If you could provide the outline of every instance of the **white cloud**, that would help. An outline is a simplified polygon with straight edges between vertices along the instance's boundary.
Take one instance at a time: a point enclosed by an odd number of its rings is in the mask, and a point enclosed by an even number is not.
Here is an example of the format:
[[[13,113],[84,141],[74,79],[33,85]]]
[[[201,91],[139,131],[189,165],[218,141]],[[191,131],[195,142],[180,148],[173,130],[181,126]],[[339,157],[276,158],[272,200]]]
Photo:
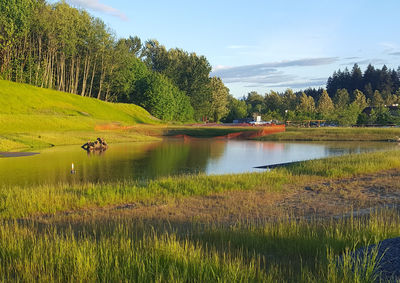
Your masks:
[[[219,70],[222,70],[231,68],[232,67],[221,65],[216,65],[218,66],[214,66],[212,71],[215,72]]]
[[[70,3],[77,5],[83,8],[86,8],[91,10],[100,12],[119,18],[124,21],[128,21],[128,17],[122,12],[119,10],[107,5],[100,3],[99,0],[69,0]]]
[[[218,66],[214,68],[212,75],[217,76],[222,78],[224,82],[237,82],[252,83],[256,82],[267,83],[275,82],[279,82],[293,80],[293,76],[289,75],[285,75],[277,70],[278,68],[293,67],[302,67],[313,66],[328,65],[338,61],[340,59],[336,57],[325,57],[321,58],[307,58],[295,60],[290,60],[278,62],[267,63],[232,67]]]

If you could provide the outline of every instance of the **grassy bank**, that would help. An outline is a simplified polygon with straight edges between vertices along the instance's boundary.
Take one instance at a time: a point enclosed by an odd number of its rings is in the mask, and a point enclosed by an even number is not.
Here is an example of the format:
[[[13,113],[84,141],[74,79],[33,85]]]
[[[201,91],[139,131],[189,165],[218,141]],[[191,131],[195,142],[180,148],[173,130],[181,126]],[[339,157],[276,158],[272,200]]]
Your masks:
[[[146,140],[150,139],[148,134],[154,127],[148,125],[159,125],[158,121],[142,108],[137,105],[109,103],[92,98],[78,96],[74,94],[66,93],[0,80],[0,151],[21,150],[27,150],[48,147],[53,145],[80,144],[99,135],[107,137],[109,141]]]
[[[109,143],[135,142],[139,142],[159,140],[161,138],[155,133],[149,134],[149,132],[153,132],[152,127],[146,126],[137,126],[136,129],[124,130],[115,130],[111,131],[109,130],[97,131],[93,130],[89,131],[76,131],[54,132],[26,133],[0,134],[0,151],[33,151],[54,146],[71,145],[81,145],[85,143],[89,140],[92,141],[100,137],[104,138]],[[156,133],[160,129],[154,129]]]
[[[92,98],[35,87],[29,85],[0,80],[0,151],[26,151],[60,145],[82,144],[99,136],[103,137],[110,143],[134,141],[144,141],[158,139],[165,136],[185,135],[199,137],[210,137],[221,136],[236,132],[256,130],[248,127],[242,128],[216,127],[199,127],[172,125],[166,125],[153,117],[141,107],[131,104],[109,103]]]
[[[287,127],[285,132],[270,135],[259,138],[259,140],[280,141],[393,141],[400,138],[400,128],[345,128],[337,127],[305,128],[299,128]]]
[[[359,247],[378,242],[383,239],[400,236],[400,214],[398,210],[380,210],[361,217],[345,217],[340,219],[318,218],[300,218],[290,212],[273,221],[255,217],[250,221],[239,221],[235,224],[211,222],[154,221],[143,216],[139,219],[115,213],[106,217],[93,215],[90,211],[118,204],[135,204],[138,208],[161,204],[190,196],[206,196],[221,192],[253,190],[262,190],[280,193],[287,184],[298,186],[316,180],[327,180],[400,167],[400,150],[387,152],[365,153],[303,162],[269,172],[248,174],[216,176],[196,175],[166,178],[143,182],[128,181],[108,184],[87,184],[44,186],[22,188],[16,187],[0,187],[0,281],[83,281],[87,282],[106,281],[171,282],[375,282],[377,274],[372,271],[379,263],[376,252],[361,258],[352,258],[350,253]],[[72,211],[81,211],[75,215],[68,217]]]
[[[129,180],[105,183],[80,183],[17,187],[0,186],[0,281],[74,281],[199,282],[374,282],[376,275],[372,271],[379,261],[373,252],[369,258],[352,259],[349,253],[355,249],[387,238],[400,236],[400,211],[386,209],[374,211],[361,217],[325,218],[310,217],[302,218],[294,211],[279,210],[271,200],[279,216],[273,220],[255,216],[250,219],[240,218],[230,221],[196,218],[150,217],[146,209],[180,202],[192,198],[216,198],[216,205],[220,205],[218,197],[224,194],[253,191],[267,192],[273,194],[289,193],[312,182],[326,183],[336,179],[400,168],[400,151],[364,153],[302,162],[268,172],[217,176],[189,175],[141,181]],[[6,105],[0,112],[0,150],[22,150],[69,144],[81,144],[102,135],[109,143],[138,140],[143,141],[156,139],[162,136],[187,135],[197,137],[210,137],[221,136],[237,131],[250,131],[258,129],[246,128],[166,126],[158,124],[142,109],[127,105],[109,104],[92,99],[0,81],[0,105]],[[285,132],[264,137],[263,140],[291,140],[388,141],[400,136],[400,129],[357,129],[351,128],[289,129]],[[126,206],[144,211],[135,218],[122,212]],[[235,208],[227,207],[229,216]],[[15,98],[6,96],[15,91]],[[30,93],[24,102],[23,93]],[[16,119],[16,124],[11,124],[13,115]],[[8,90],[3,92],[2,86]]]

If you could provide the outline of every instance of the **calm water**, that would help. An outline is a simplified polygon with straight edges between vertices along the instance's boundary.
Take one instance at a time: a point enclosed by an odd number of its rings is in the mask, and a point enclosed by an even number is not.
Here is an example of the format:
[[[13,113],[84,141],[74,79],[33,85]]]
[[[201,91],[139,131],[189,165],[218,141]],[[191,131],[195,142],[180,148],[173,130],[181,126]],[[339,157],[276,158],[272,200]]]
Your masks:
[[[117,180],[133,178],[138,179],[156,178],[162,176],[202,172],[208,174],[218,174],[263,171],[254,167],[294,161],[298,161],[352,153],[390,149],[398,146],[393,143],[292,143],[202,139],[200,140],[186,141],[175,139],[160,142],[144,143],[114,144],[105,152],[101,154],[88,154],[78,146],[72,146],[58,147],[41,151],[39,155],[11,158],[0,158],[0,185],[54,184],[60,182],[72,182],[89,181],[96,182]],[[76,174],[70,174],[72,162],[75,166]]]

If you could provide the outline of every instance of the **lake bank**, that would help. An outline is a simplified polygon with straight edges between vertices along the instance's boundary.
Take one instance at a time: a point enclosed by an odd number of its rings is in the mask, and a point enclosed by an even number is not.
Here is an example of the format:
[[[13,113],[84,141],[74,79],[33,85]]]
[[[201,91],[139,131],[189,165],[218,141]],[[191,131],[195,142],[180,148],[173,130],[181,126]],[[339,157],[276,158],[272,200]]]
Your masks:
[[[361,271],[354,274],[349,252],[390,237],[400,236],[400,212],[395,207],[398,203],[400,188],[400,150],[393,150],[385,152],[371,152],[302,162],[275,169],[270,172],[209,176],[196,174],[168,177],[148,181],[96,183],[21,187],[16,186],[0,189],[0,280],[83,281],[111,281],[130,280],[134,281],[181,280],[245,282],[335,282],[374,281],[374,275]],[[358,216],[352,211],[392,205],[391,209],[374,210]],[[337,267],[338,257],[345,257],[347,263]],[[367,260],[368,267],[377,264],[376,260]],[[364,265],[356,262],[357,268]],[[344,218],[340,215],[352,215]]]
[[[230,225],[245,221],[254,223],[262,219],[266,221],[274,221],[288,215],[297,219],[308,219],[313,218],[324,219],[339,218],[343,216],[368,215],[371,211],[388,208],[400,208],[400,169],[390,169],[367,174],[360,174],[355,176],[342,178],[295,177],[288,182],[282,182],[281,186],[275,188],[261,187],[245,190],[231,190],[214,193],[212,191],[206,195],[195,195],[184,197],[178,197],[161,200],[147,204],[139,201],[98,207],[89,207],[76,210],[64,211],[54,214],[37,215],[35,219],[39,221],[56,221],[66,222],[79,219],[83,216],[95,219],[110,219],[118,217],[150,221],[162,221],[176,223],[183,222],[216,223]]]
[[[116,124],[106,124],[89,131],[87,130],[82,131],[72,130],[63,132],[57,131],[32,132],[27,129],[20,133],[0,133],[0,151],[28,151],[55,146],[66,145],[81,145],[90,140],[95,139],[100,136],[104,138],[110,143],[137,142],[161,140],[163,137],[196,138],[234,138],[244,132],[243,137],[263,141],[357,141],[380,142],[398,142],[400,135],[400,128],[343,128],[339,127],[321,128],[299,128],[287,127],[285,131],[273,132],[267,126],[264,134],[260,135],[263,130],[258,127],[237,127],[213,126],[215,127],[201,126],[167,125],[151,125],[139,124],[132,126],[123,126]]]
[[[173,198],[169,201],[142,203],[129,203],[113,206],[88,206],[80,210],[71,210],[53,214],[32,216],[16,221],[0,220],[0,278],[7,280],[18,278],[27,280],[34,278],[47,281],[74,280],[94,281],[109,280],[156,281],[162,279],[167,281],[176,280],[247,282],[356,282],[374,282],[376,276],[371,272],[365,272],[365,267],[372,271],[379,262],[371,256],[359,262],[352,259],[352,252],[360,247],[367,246],[385,239],[400,236],[400,211],[396,209],[371,209],[369,213],[358,216],[352,212],[362,205],[369,205],[387,201],[386,196],[399,192],[400,171],[396,169],[344,178],[310,177],[299,176],[288,185],[282,179],[283,187],[272,188],[268,185],[247,190],[226,191],[215,194]],[[382,187],[383,180],[393,180],[386,183],[392,188]],[[348,211],[350,217],[332,217],[342,215]],[[371,179],[377,180],[369,187]],[[339,257],[344,264],[337,264]],[[379,199],[381,193],[385,194]]]
[[[7,158],[0,159],[0,177],[2,186],[17,186],[30,187],[40,185],[54,185],[62,183],[76,185],[88,183],[114,183],[122,180],[129,181],[140,181],[153,180],[165,177],[179,177],[183,175],[196,175],[200,174],[211,175],[236,174],[254,172],[263,172],[265,167],[273,167],[277,164],[285,164],[342,155],[378,151],[392,150],[397,148],[397,144],[378,142],[373,143],[339,142],[277,142],[222,138],[172,138],[168,137],[160,140],[142,142],[114,143],[105,151],[85,151],[78,145],[59,146],[39,150],[40,155],[23,157],[17,159]],[[74,174],[69,173],[74,163]]]
[[[138,124],[131,126],[123,126],[116,124],[108,124],[106,125],[98,126],[94,129],[81,131],[76,130],[60,131],[30,131],[27,129],[19,133],[18,132],[10,133],[5,132],[0,134],[0,151],[29,151],[56,146],[69,145],[81,145],[85,143],[89,140],[93,140],[99,137],[103,137],[110,144],[116,143],[154,141],[160,140],[164,137],[181,137],[185,136],[195,138],[215,138],[213,137],[229,138],[229,134],[248,133],[256,135],[263,130],[257,127],[226,127],[220,126],[216,127],[196,126],[157,125]]]
[[[16,218],[44,214],[53,214],[58,212],[117,205],[130,204],[150,205],[161,204],[193,196],[207,196],[224,192],[239,191],[262,190],[274,192],[280,192],[292,184],[304,184],[310,181],[328,179],[346,178],[363,174],[369,174],[385,170],[400,168],[400,150],[391,150],[393,151],[355,154],[301,162],[282,168],[277,168],[270,172],[223,175],[212,175],[208,176],[201,174],[184,175],[172,177],[164,177],[153,180],[130,180],[99,183],[87,183],[44,185],[23,187],[15,186],[8,186],[0,189],[5,197],[1,205],[0,218]]]
[[[272,135],[261,137],[258,140],[283,141],[364,141],[395,142],[399,142],[400,134],[400,127],[382,128],[378,128],[338,127],[303,128],[287,127],[285,132],[279,133]]]

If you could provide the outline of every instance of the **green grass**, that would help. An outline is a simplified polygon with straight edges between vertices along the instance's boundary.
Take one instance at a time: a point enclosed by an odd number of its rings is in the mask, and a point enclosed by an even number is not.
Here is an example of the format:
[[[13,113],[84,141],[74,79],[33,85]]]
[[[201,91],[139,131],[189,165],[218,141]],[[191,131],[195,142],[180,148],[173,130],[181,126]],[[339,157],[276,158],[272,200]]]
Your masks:
[[[282,141],[393,141],[400,138],[400,128],[354,128],[332,127],[310,128],[299,128],[287,127],[285,132],[269,135],[259,138],[259,140]]]
[[[138,123],[156,124],[155,120],[149,113],[139,106],[134,105],[109,103],[92,98],[83,97],[73,94],[60,92],[48,89],[37,88],[37,87],[0,80],[0,112],[1,116],[0,131],[2,133],[55,131],[82,130],[93,130],[96,125],[115,122],[124,125],[130,125]]]
[[[93,218],[83,212],[87,209],[96,209],[108,206],[131,203],[141,206],[166,203],[190,196],[205,196],[221,192],[248,190],[282,191],[289,184],[301,184],[316,180],[346,177],[400,167],[400,150],[386,152],[365,153],[297,163],[270,172],[219,176],[188,175],[144,181],[127,180],[113,183],[86,183],[12,187],[0,186],[0,281],[31,281],[52,282],[69,281],[92,282],[96,281],[181,282],[374,282],[376,274],[372,272],[379,260],[374,253],[368,258],[352,259],[350,252],[358,248],[387,238],[400,236],[400,212],[395,210],[381,210],[359,218],[347,217],[340,219],[298,219],[296,215],[286,215],[273,221],[262,219],[230,225],[222,223],[180,223],[148,222],[121,216]],[[0,81],[0,150],[22,150],[68,144],[80,144],[101,135],[109,142],[154,140],[154,136],[183,134],[200,137],[220,136],[253,128],[237,128],[169,127],[160,125],[144,110],[134,105],[112,104],[96,100],[4,81]],[[400,129],[367,129],[341,128],[297,129],[289,128],[286,132],[264,137],[263,140],[357,140],[380,141],[395,140],[400,134]],[[97,125],[116,124],[115,129],[94,130]],[[63,212],[81,211],[73,220],[63,216]],[[157,124],[153,126],[137,126],[120,130],[121,126],[137,125],[142,123]],[[48,222],[35,222],[35,217],[45,215]],[[53,213],[58,216],[52,220]]]
[[[54,146],[71,145],[81,145],[85,143],[89,140],[94,140],[99,136],[105,139],[109,143],[136,142],[141,142],[159,140],[157,136],[147,134],[140,128],[138,129],[132,129],[125,131],[118,130],[112,131],[76,131],[54,132],[26,133],[17,133],[0,135],[0,151],[30,151]]]
[[[384,210],[379,212],[372,212],[371,216],[356,218],[351,217],[338,220],[293,220],[289,217],[272,222],[253,224],[240,224],[229,226],[210,224],[201,226],[196,224],[153,223],[152,225],[127,218],[104,221],[85,221],[77,225],[45,225],[33,222],[26,223],[2,222],[0,228],[0,281],[39,281],[53,282],[57,281],[112,282],[124,281],[145,282],[375,282],[376,276],[372,270],[380,263],[374,252],[367,257],[355,259],[351,257],[351,252],[360,247],[391,237],[400,236],[400,216],[398,211]]]
[[[78,96],[74,94],[66,93],[0,80],[0,151],[19,150],[25,150],[65,144],[79,144],[97,136],[96,126],[115,124],[116,128],[139,124],[160,124],[157,120],[141,107],[131,104],[109,103],[92,98]],[[119,140],[119,136],[124,142],[129,135],[131,140],[144,140],[146,134],[134,129],[127,131],[112,131],[113,135],[101,133],[101,135],[114,136],[114,140]]]
[[[182,223],[148,222],[144,219],[133,219],[128,216],[92,217],[84,213],[72,218],[64,218],[61,214],[44,222],[36,222],[34,216],[127,203],[142,205],[157,204],[189,196],[204,195],[235,190],[261,189],[280,192],[285,184],[297,184],[323,178],[336,178],[400,167],[400,150],[366,153],[303,162],[269,172],[261,173],[216,176],[194,175],[164,178],[145,182],[127,181],[104,184],[53,185],[33,187],[0,187],[0,276],[0,281],[82,281],[189,282],[375,282],[376,276],[374,269],[379,263],[376,252],[361,258],[353,258],[350,253],[360,247],[388,238],[400,236],[400,212],[395,210],[380,210],[361,217],[346,217],[339,219],[302,219],[290,214],[274,220],[256,219],[235,224],[186,222]]]
[[[141,181],[128,180],[112,183],[97,184],[93,183],[48,185],[25,187],[0,187],[0,218],[18,218],[41,214],[52,214],[62,211],[75,210],[127,203],[135,203],[144,205],[159,204],[189,196],[203,196],[221,192],[256,189],[270,191],[281,191],[285,184],[297,184],[304,183],[321,178],[334,178],[347,177],[358,174],[375,172],[400,167],[400,150],[393,151],[356,154],[319,160],[306,161],[283,168],[276,169],[270,172],[212,176],[201,175],[186,175],[175,177],[165,177],[157,180]]]

